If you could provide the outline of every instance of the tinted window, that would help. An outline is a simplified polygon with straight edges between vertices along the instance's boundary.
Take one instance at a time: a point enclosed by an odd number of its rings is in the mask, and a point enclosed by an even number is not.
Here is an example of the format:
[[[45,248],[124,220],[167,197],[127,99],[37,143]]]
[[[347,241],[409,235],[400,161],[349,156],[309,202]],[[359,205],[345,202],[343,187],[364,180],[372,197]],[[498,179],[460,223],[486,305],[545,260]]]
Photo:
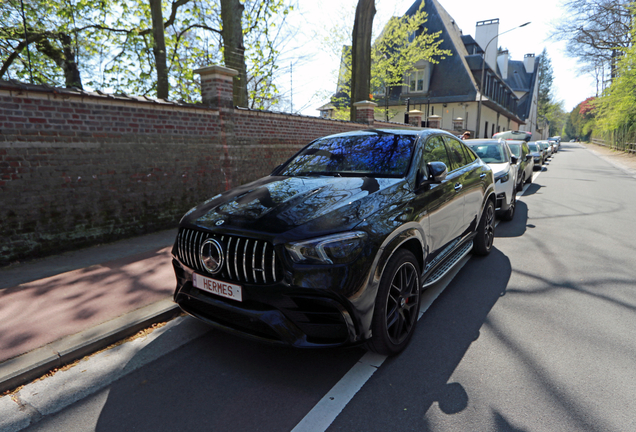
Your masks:
[[[398,135],[386,133],[326,138],[319,139],[304,149],[286,165],[280,175],[290,176],[313,175],[345,175],[385,177],[400,177],[405,175],[409,167],[413,150],[417,137],[409,135]]]
[[[532,152],[536,152],[539,151],[538,146],[535,144],[529,144],[528,146],[530,151]]]
[[[444,142],[440,136],[435,136],[430,138],[426,144],[424,151],[424,162],[427,163],[439,161],[444,163],[450,171],[452,169],[451,166]]]
[[[453,166],[452,168],[453,170],[461,168],[469,163],[466,157],[465,153],[463,149],[463,145],[458,141],[452,138],[448,137],[444,137],[448,145],[449,150],[451,159]]]
[[[507,161],[506,154],[502,146],[497,144],[489,145],[486,144],[482,145],[471,145],[471,149],[486,163],[503,163]]]

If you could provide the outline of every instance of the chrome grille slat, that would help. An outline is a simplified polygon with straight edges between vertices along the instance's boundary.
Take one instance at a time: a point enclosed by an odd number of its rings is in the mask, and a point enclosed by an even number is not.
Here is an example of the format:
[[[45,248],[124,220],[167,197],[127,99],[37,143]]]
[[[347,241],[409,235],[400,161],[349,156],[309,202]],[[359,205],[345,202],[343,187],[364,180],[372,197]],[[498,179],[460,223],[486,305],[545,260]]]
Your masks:
[[[262,261],[261,268],[264,270],[265,270],[265,259],[267,246],[267,243],[264,243],[263,247],[262,256]],[[266,271],[264,271],[263,270],[263,275],[262,273],[264,283],[267,283],[267,275]]]
[[[247,273],[247,266],[246,262],[247,250],[249,243],[249,239],[246,239],[245,244],[243,251],[243,273],[246,281],[250,280],[249,279]]]
[[[194,231],[190,231],[187,238],[187,242],[190,246],[188,249],[188,253],[187,257],[188,263],[191,268],[194,266],[192,258],[192,238],[194,234]]]
[[[238,238],[236,244],[234,254],[234,267],[236,278],[236,279],[240,281],[240,277],[238,269],[238,252],[241,238]]]
[[[272,276],[273,280],[276,280],[276,253],[274,248],[272,248]]]
[[[232,237],[230,237],[227,244],[226,259],[226,266],[229,278],[232,279],[231,267],[230,262],[231,264],[230,258],[230,254],[232,241]]]
[[[258,244],[258,240],[255,240],[254,245],[254,247],[252,253],[252,273],[254,282],[258,283],[258,280],[256,276],[255,263],[256,253]]]
[[[207,273],[202,263],[200,255],[201,246],[208,238],[215,238],[223,243],[225,248],[225,262],[224,267],[216,277],[238,282],[263,285],[276,282],[280,273],[277,268],[277,257],[275,249],[271,243],[262,240],[233,236],[212,234],[196,229],[182,228],[177,235],[176,244],[176,252],[179,259],[184,265],[198,272]]]

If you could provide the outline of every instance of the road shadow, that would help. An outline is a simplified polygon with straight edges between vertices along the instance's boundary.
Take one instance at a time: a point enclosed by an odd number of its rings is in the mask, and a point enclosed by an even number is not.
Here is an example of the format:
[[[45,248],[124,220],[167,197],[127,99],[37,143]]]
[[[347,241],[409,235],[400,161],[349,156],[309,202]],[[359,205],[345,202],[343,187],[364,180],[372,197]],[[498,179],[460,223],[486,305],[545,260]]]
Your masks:
[[[501,221],[497,226],[495,230],[495,237],[498,238],[520,237],[526,232],[528,219],[528,209],[527,204],[523,201],[517,200],[514,218],[510,221]]]
[[[434,430],[426,414],[433,404],[437,403],[442,413],[450,415],[464,411],[471,406],[470,391],[464,388],[461,383],[451,381],[451,377],[472,343],[480,337],[480,330],[486,321],[490,310],[505,293],[511,274],[511,264],[508,258],[496,248],[486,257],[472,257],[421,319],[411,344],[401,355],[389,359],[365,386],[364,390],[353,399],[328,430],[333,431],[373,431],[412,430],[423,431]]]
[[[538,193],[540,190],[541,189],[545,187],[545,186],[535,183],[531,183],[525,191],[524,194],[524,196],[529,196]]]
[[[209,332],[171,353],[133,372],[111,385],[106,402],[99,416],[95,431],[126,431],[130,430],[165,431],[290,431],[365,353],[361,348],[309,350],[275,347],[239,338],[210,328]],[[138,357],[162,344],[162,336],[138,353]]]

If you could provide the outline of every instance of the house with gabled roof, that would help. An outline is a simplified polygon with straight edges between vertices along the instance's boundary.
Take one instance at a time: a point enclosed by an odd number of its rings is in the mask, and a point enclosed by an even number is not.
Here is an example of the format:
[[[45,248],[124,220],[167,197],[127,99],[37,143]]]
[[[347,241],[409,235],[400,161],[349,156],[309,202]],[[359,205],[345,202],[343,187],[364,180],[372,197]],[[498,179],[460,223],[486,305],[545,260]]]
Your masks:
[[[401,123],[408,119],[407,109],[411,111],[410,118],[422,118],[422,126],[439,127],[461,133],[468,129],[474,137],[489,137],[498,132],[508,130],[525,130],[533,133],[533,139],[539,139],[549,132],[537,116],[538,84],[538,72],[540,59],[533,54],[525,54],[523,61],[511,60],[508,50],[499,50],[498,45],[499,19],[476,22],[475,36],[465,35],[438,0],[425,0],[424,7],[429,19],[419,30],[431,33],[440,32],[441,48],[453,53],[435,64],[425,61],[417,63],[413,72],[405,77],[404,85],[391,88],[388,94],[374,94],[374,101],[378,103],[377,117]],[[405,15],[413,15],[420,7],[422,0],[416,0]],[[484,78],[482,87],[482,66]],[[481,89],[481,110],[479,107]]]

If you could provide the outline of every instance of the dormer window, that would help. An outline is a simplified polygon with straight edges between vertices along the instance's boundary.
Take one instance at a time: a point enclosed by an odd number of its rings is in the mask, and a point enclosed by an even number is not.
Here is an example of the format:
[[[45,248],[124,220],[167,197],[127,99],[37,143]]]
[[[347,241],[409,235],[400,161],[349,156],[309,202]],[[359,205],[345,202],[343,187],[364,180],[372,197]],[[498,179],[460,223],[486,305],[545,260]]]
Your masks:
[[[429,88],[430,79],[431,71],[431,64],[425,61],[421,61],[415,64],[416,70],[406,77],[406,84],[409,92],[428,92]]]
[[[409,75],[409,92],[424,92],[424,80],[425,70],[419,70]]]

